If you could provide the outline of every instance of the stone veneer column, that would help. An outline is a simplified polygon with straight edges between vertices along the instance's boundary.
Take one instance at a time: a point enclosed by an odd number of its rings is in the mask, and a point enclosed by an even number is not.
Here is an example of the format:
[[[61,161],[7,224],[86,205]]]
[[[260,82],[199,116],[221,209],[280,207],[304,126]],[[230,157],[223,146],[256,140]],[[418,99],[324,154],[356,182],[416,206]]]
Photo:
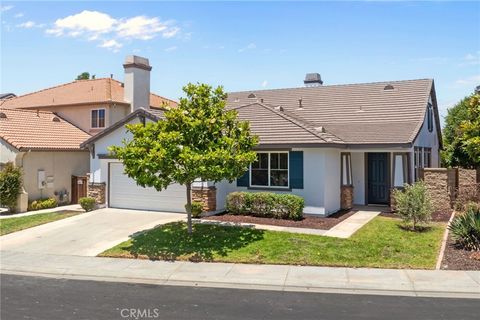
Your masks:
[[[351,209],[353,206],[353,186],[341,186],[341,209]]]
[[[87,196],[95,199],[97,204],[105,204],[106,194],[105,196],[106,190],[106,184],[104,183],[88,183],[87,186]]]
[[[206,212],[211,212],[216,211],[216,188],[215,186],[211,186],[209,187],[192,187],[192,201],[202,202],[203,204],[203,211]]]

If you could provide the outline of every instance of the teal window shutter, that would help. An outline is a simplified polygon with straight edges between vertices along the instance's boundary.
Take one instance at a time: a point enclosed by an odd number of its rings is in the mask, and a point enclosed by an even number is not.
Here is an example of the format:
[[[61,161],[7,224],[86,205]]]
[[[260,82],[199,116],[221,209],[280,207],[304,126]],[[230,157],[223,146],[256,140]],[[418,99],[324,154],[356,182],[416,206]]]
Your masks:
[[[295,189],[303,189],[304,187],[303,179],[304,174],[303,165],[303,151],[290,151],[289,154],[290,163],[289,172],[290,184],[290,188]]]
[[[247,170],[241,177],[237,178],[237,186],[240,187],[249,187],[249,170]]]

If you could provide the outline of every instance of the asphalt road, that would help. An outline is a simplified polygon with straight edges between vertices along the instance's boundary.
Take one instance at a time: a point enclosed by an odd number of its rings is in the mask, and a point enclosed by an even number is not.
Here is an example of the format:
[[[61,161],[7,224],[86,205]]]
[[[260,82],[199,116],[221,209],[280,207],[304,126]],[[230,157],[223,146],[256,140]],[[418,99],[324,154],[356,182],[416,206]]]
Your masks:
[[[240,319],[371,319],[418,319],[439,319],[478,319],[480,312],[480,300],[359,295],[267,291],[167,286],[56,279],[7,275],[1,275],[1,311],[0,316],[2,320],[31,319],[61,320],[74,319]]]

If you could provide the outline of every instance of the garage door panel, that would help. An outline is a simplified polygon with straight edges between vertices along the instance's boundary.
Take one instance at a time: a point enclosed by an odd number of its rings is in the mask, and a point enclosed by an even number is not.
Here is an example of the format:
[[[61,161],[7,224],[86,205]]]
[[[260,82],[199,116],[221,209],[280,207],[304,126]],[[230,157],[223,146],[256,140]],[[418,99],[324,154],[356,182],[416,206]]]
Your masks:
[[[186,188],[178,184],[172,184],[166,189],[160,192],[153,188],[148,187],[144,188],[136,184],[136,182],[123,173],[123,165],[119,163],[111,163],[109,171],[110,176],[109,183],[109,207],[148,210],[180,212],[185,212],[184,206],[186,202]]]

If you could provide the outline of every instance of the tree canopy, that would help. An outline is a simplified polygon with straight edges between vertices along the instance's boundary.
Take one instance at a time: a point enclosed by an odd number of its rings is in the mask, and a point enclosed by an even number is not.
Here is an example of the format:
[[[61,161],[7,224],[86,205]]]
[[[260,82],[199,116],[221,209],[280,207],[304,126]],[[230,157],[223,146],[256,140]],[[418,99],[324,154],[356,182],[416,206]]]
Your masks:
[[[186,186],[187,192],[187,208],[189,232],[191,232],[191,185],[196,180],[219,182],[225,179],[231,182],[245,172],[250,164],[256,159],[256,154],[252,150],[259,140],[256,136],[251,135],[248,122],[237,120],[237,111],[225,109],[226,101],[226,95],[221,86],[214,89],[210,86],[205,84],[188,84],[183,88],[186,98],[181,98],[178,106],[173,108],[165,106],[164,120],[142,124],[127,125],[127,129],[134,136],[131,140],[123,142],[123,146],[112,147],[111,150],[116,157],[122,161],[125,167],[125,173],[143,187],[153,187],[160,191],[167,188],[171,183],[178,183]]]
[[[442,158],[444,165],[452,167],[457,166],[468,168],[480,167],[480,94],[473,94],[459,101],[453,108],[449,109],[445,121],[445,125],[443,132],[444,151],[442,153]]]
[[[95,79],[95,75],[91,75],[91,77],[89,72],[84,72],[80,74],[76,77],[75,81],[76,80],[84,80]]]

